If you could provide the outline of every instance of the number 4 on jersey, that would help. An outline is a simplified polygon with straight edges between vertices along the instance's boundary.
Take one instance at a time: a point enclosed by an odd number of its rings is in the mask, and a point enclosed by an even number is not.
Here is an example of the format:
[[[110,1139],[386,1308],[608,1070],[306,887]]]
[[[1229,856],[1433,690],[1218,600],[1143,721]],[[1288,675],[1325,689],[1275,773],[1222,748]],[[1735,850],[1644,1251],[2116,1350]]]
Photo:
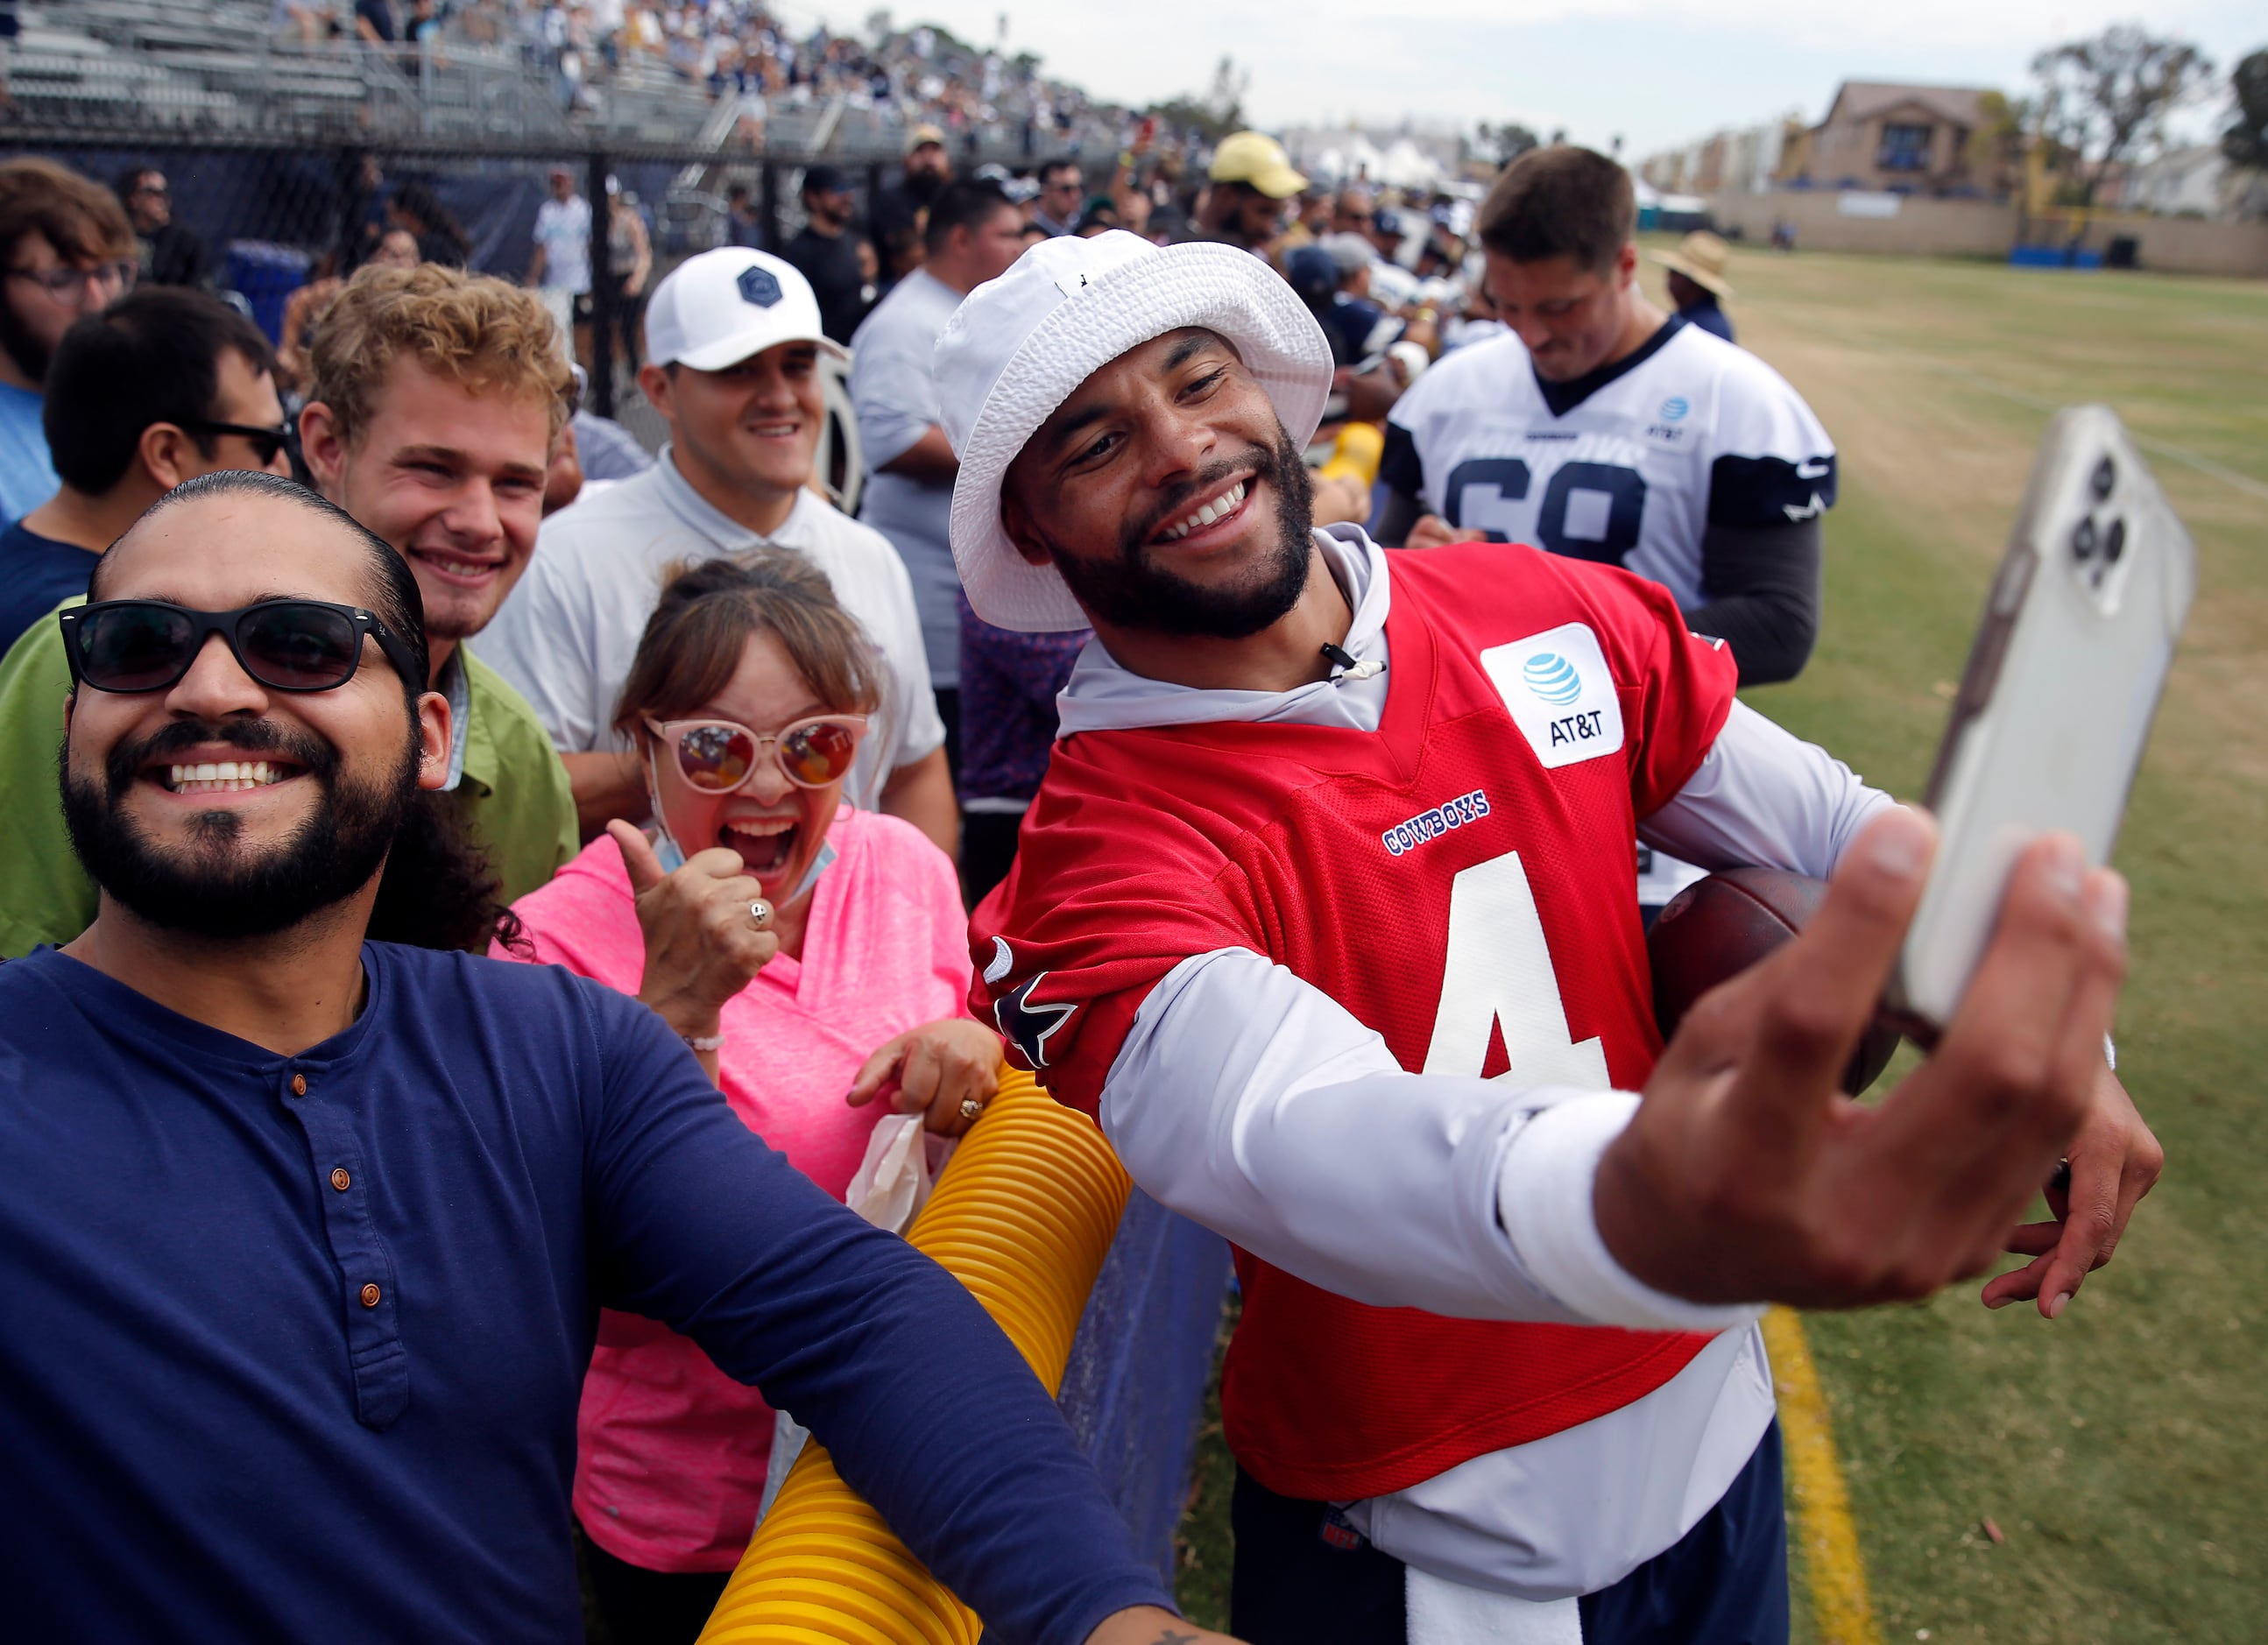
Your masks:
[[[1524,1085],[1562,1084],[1602,1091],[1611,1085],[1600,1038],[1572,1042],[1547,941],[1529,883],[1516,850],[1467,869],[1456,875],[1452,889],[1443,983],[1424,1074],[1478,1077],[1487,1055],[1492,1029],[1499,1025],[1510,1065],[1502,1077]]]

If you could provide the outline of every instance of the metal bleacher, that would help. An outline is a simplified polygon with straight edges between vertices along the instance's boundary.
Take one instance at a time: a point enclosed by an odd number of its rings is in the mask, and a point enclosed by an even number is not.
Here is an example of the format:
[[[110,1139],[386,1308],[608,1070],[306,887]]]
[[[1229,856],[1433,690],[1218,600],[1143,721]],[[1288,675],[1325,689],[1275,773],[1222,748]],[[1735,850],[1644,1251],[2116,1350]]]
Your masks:
[[[170,0],[23,0],[20,35],[5,62],[11,118],[19,124],[51,130],[160,132],[232,141],[412,142],[481,145],[686,144],[711,118],[712,99],[667,71],[634,65],[610,79],[570,116],[553,73],[508,47],[377,48],[348,38],[309,44],[271,27],[269,0],[206,0],[193,11]]]

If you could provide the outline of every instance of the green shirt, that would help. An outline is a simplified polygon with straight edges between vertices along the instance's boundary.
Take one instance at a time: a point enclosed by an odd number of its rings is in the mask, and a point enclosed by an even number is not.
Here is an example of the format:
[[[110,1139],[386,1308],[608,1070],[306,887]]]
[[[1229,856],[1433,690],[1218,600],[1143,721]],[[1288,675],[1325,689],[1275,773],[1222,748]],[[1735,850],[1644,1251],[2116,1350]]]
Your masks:
[[[57,757],[70,679],[59,624],[42,618],[0,659],[0,958],[20,958],[40,944],[67,943],[91,924],[99,906],[96,892],[70,848],[56,784]],[[545,884],[579,848],[577,817],[565,769],[533,709],[511,686],[460,644],[467,699],[461,777],[453,791],[472,838],[485,847],[507,903]]]

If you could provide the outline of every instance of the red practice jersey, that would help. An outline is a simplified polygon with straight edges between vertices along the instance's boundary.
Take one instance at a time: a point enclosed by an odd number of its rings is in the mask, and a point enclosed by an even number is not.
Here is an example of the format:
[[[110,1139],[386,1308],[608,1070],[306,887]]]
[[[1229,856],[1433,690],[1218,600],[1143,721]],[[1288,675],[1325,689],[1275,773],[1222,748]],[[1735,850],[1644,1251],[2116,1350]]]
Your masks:
[[[1622,570],[1499,545],[1388,552],[1388,694],[1379,731],[1286,723],[1216,723],[1079,733],[1061,741],[1027,819],[1012,875],[978,910],[971,938],[983,980],[973,996],[1059,1099],[1092,1113],[1138,1005],[1168,970],[1194,955],[1242,947],[1280,964],[1351,1011],[1412,1072],[1638,1090],[1660,1049],[1632,872],[1636,823],[1675,796],[1705,759],[1734,699],[1735,665],[1720,646],[1690,634],[1668,592]],[[1296,1498],[1348,1501],[1404,1489],[1476,1456],[1564,1430],[1638,1399],[1674,1377],[1708,1340],[1705,1335],[1471,1320],[1366,1305],[1317,1288],[1239,1251],[1245,1311],[1226,1363],[1223,1417],[1231,1450],[1264,1486]]]

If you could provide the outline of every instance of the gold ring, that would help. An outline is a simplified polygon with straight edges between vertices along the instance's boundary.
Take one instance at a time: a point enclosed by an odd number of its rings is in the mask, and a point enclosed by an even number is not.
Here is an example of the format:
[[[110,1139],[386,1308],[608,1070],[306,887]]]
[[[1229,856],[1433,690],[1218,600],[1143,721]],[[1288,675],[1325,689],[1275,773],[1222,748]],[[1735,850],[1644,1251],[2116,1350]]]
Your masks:
[[[750,916],[755,924],[760,929],[769,926],[774,916],[774,907],[766,900],[760,898],[752,902],[749,908]]]
[[[963,1098],[960,1105],[960,1113],[964,1119],[973,1121],[982,1114],[986,1105],[984,1102],[972,1098]]]

